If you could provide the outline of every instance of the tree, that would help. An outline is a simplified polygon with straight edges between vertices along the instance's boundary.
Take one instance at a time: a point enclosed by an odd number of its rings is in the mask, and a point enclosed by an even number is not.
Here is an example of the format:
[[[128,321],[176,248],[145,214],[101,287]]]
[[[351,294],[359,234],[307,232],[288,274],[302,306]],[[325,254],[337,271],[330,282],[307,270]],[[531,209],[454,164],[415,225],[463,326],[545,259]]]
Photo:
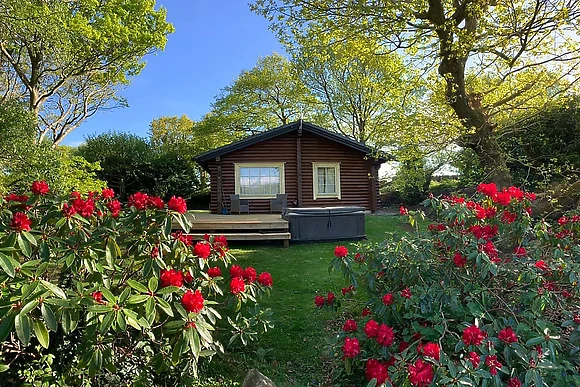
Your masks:
[[[143,56],[164,48],[167,36],[174,29],[166,20],[166,11],[162,8],[155,10],[155,2],[150,0],[116,0],[96,2],[91,0],[60,1],[4,0],[0,4],[0,63],[6,73],[0,81],[2,96],[19,96],[27,103],[29,110],[38,116],[38,143],[48,137],[55,145],[85,120],[100,110],[121,106],[125,103],[117,94],[117,90],[130,82],[131,78],[140,73],[145,64],[142,60]]]
[[[243,71],[232,85],[225,87],[212,105],[212,111],[202,120],[211,128],[221,127],[236,136],[251,134],[266,129],[286,124],[298,119],[310,117],[308,108],[314,101],[307,88],[299,79],[296,71],[289,60],[275,53],[269,56],[259,59],[254,69]]]
[[[445,84],[444,98],[465,130],[455,141],[461,146],[471,148],[477,155],[489,178],[504,186],[509,185],[511,178],[505,157],[498,144],[496,130],[499,119],[522,109],[534,108],[574,86],[578,76],[580,46],[576,42],[577,25],[580,18],[580,3],[563,1],[524,0],[508,1],[467,0],[447,1],[441,0],[393,2],[386,4],[356,0],[346,3],[336,0],[325,0],[314,2],[302,0],[258,0],[251,6],[254,10],[268,17],[273,27],[284,41],[296,41],[308,25],[316,23],[324,30],[341,32],[345,40],[355,37],[362,37],[381,44],[385,52],[401,50],[416,60],[415,65],[438,73]]]

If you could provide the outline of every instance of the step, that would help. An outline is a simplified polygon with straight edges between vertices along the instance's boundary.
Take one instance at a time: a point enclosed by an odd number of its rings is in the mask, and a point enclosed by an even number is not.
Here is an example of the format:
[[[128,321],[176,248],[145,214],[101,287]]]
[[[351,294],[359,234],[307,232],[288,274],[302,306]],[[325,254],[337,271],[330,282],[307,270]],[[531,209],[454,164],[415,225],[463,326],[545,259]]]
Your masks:
[[[273,232],[271,233],[221,233],[218,235],[223,235],[228,240],[246,240],[250,241],[271,240],[290,240],[292,235],[288,232]],[[190,233],[186,235],[192,236],[196,240],[202,240],[205,234],[199,233]]]

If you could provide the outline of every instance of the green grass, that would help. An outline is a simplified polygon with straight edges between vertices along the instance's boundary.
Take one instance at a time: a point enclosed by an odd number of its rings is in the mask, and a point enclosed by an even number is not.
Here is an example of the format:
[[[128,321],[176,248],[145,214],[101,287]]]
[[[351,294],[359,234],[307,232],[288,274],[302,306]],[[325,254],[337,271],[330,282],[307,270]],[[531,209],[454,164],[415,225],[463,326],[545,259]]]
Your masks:
[[[259,338],[259,342],[248,348],[249,353],[239,354],[228,359],[216,359],[203,374],[214,381],[201,382],[200,386],[209,387],[233,386],[232,381],[241,382],[248,369],[257,368],[272,379],[279,386],[325,386],[328,381],[328,367],[324,366],[326,338],[331,335],[332,327],[328,326],[328,321],[335,317],[335,313],[324,311],[315,311],[313,301],[315,294],[325,294],[329,291],[339,292],[346,282],[338,273],[328,273],[328,265],[333,253],[334,247],[342,243],[352,249],[352,242],[293,244],[288,248],[282,248],[281,244],[272,244],[233,246],[232,253],[237,259],[237,263],[243,266],[254,266],[258,272],[269,271],[275,280],[271,295],[261,301],[262,308],[270,307],[274,312],[274,329]],[[366,216],[366,229],[368,240],[375,242],[384,241],[385,233],[402,229],[407,230],[400,216]]]

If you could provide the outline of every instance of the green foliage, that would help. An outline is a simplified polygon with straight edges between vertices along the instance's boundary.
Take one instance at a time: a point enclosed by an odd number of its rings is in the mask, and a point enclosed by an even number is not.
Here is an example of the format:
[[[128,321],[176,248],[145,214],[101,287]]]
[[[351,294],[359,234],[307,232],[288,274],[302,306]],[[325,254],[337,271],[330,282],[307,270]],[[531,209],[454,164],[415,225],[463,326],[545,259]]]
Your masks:
[[[436,221],[424,231],[417,228],[415,234],[393,234],[381,244],[364,244],[353,254],[333,259],[329,268],[342,273],[363,297],[362,307],[368,308],[371,316],[354,317],[358,327],[350,331],[343,330],[329,340],[337,361],[342,361],[344,371],[336,373],[340,383],[362,385],[364,378],[371,386],[373,377],[389,378],[393,385],[437,386],[569,386],[579,384],[580,317],[578,307],[580,264],[580,215],[571,213],[553,223],[532,220],[527,210],[535,196],[513,187],[499,193],[494,185],[481,185],[474,200],[454,197],[443,199],[429,198],[424,204]],[[413,226],[425,217],[421,211],[402,211]],[[383,327],[383,335],[372,334],[372,320]],[[350,357],[343,358],[347,352],[346,338],[357,341],[355,346],[350,342]]]
[[[12,96],[26,102],[30,110],[39,117],[38,126],[38,136],[58,143],[84,120],[102,108],[123,105],[116,93],[120,86],[128,84],[133,76],[137,76],[146,64],[142,59],[144,55],[163,49],[169,33],[174,29],[166,20],[166,11],[162,8],[156,9],[154,0],[118,0],[102,2],[90,0],[41,2],[30,0],[5,0],[0,3],[0,62],[6,73],[0,88],[7,91]]]
[[[187,231],[189,227],[184,204],[175,198],[165,206],[158,206],[158,199],[140,193],[131,198],[131,207],[122,207],[109,190],[83,198],[76,196],[60,197],[42,193],[49,188],[38,182],[28,194],[29,198],[11,197],[0,199],[0,281],[3,285],[0,303],[0,336],[3,378],[14,385],[29,383],[33,385],[102,385],[105,381],[111,385],[178,385],[181,381],[196,378],[198,364],[206,364],[214,355],[226,352],[223,340],[231,345],[244,344],[255,339],[257,333],[271,328],[268,310],[260,310],[256,301],[270,290],[271,282],[239,268],[240,274],[241,287],[234,292],[226,273],[232,259],[225,238],[217,237],[196,244],[181,232],[172,233],[172,223],[180,224]],[[221,275],[209,275],[209,266],[221,268]]]
[[[463,149],[459,152],[458,157],[454,161],[452,165],[459,170],[459,175],[460,185],[464,187],[472,187],[482,182],[485,178],[485,174],[479,163],[477,156],[471,149]]]
[[[426,177],[426,173],[424,165],[424,158],[411,158],[400,163],[397,172],[390,185],[392,190],[398,193],[398,195],[405,204],[410,205],[414,205],[420,203],[426,196],[427,192],[425,189]]]

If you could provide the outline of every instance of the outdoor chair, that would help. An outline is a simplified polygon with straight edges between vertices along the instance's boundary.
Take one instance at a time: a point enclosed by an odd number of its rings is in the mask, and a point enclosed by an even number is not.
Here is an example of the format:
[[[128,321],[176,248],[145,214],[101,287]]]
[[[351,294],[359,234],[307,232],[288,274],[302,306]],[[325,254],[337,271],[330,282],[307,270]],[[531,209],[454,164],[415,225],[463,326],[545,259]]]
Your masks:
[[[247,213],[249,213],[249,200],[245,199],[240,199],[239,195],[237,194],[234,194],[230,195],[231,206],[230,213],[236,213],[241,214],[242,212]]]
[[[285,194],[277,194],[276,197],[270,200],[270,213],[282,213],[287,207],[287,195]]]

